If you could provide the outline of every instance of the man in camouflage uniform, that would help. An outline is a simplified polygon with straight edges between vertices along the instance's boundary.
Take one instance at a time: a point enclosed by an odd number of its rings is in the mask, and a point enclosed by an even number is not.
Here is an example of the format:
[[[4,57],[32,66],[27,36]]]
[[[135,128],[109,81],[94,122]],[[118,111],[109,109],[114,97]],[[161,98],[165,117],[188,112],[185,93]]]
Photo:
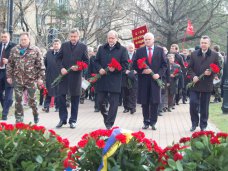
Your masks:
[[[26,88],[28,91],[29,105],[32,109],[34,117],[34,122],[35,124],[39,122],[37,105],[36,102],[36,81],[39,87],[43,84],[44,72],[44,68],[42,62],[42,58],[40,49],[38,47],[30,45],[30,37],[28,33],[22,33],[20,36],[20,44],[14,47],[11,51],[8,64],[7,67],[7,72],[6,74],[8,83],[10,84],[14,84],[15,94],[15,113],[16,123],[19,122],[23,122],[24,112],[23,113],[22,100],[23,92]]]

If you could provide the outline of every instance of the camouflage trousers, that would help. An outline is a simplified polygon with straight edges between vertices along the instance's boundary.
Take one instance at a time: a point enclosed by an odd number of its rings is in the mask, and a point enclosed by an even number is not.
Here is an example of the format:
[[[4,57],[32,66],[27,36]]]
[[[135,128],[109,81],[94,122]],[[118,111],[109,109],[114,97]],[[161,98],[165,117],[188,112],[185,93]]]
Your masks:
[[[221,97],[221,83],[220,82],[216,84],[214,84],[214,92],[215,94],[214,95],[216,99],[222,98]]]
[[[35,119],[36,116],[38,119],[38,110],[36,100],[36,87],[35,83],[29,83],[25,85],[23,85],[19,83],[15,83],[14,85],[15,95],[15,114],[16,122],[23,122],[24,116],[24,112],[22,104],[23,95],[23,91],[26,89],[28,93],[28,103],[31,108]]]

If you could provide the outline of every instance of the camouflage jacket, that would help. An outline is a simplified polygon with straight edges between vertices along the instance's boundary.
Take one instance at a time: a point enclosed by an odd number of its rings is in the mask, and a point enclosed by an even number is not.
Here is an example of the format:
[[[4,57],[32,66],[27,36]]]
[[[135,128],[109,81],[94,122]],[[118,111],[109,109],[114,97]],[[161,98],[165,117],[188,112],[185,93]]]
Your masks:
[[[12,79],[18,83],[24,84],[25,83],[33,83],[39,79],[44,80],[44,68],[42,56],[41,52],[39,48],[35,46],[30,46],[28,47],[23,55],[20,54],[20,45],[16,45],[11,51],[9,59],[6,70],[6,74],[7,78],[11,78]]]

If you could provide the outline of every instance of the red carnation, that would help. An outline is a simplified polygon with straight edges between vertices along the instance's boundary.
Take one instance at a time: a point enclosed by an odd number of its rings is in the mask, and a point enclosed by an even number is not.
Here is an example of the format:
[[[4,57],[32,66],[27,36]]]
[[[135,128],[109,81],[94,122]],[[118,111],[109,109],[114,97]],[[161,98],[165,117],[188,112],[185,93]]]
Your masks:
[[[218,137],[227,138],[228,137],[228,133],[219,132],[219,134],[218,132],[216,136]]]
[[[49,131],[52,135],[56,135],[56,132],[53,130],[49,130]]]
[[[123,70],[122,69],[122,67],[118,61],[114,58],[112,58],[111,61],[112,62],[107,65],[110,67],[112,67],[119,71]]]
[[[146,63],[145,64],[146,58],[145,57],[137,60],[137,64],[139,69],[146,69],[148,67]]]
[[[185,143],[190,141],[192,139],[189,137],[185,137],[181,138],[179,142],[181,143]]]
[[[142,142],[142,141],[145,136],[145,134],[143,132],[139,131],[138,132],[132,133],[132,136],[136,138],[138,142]]]
[[[123,70],[122,69],[122,67],[118,61],[114,58],[112,58],[110,63],[107,65],[110,67],[112,67],[119,71]],[[100,73],[96,74],[92,73],[90,78],[87,80],[91,83],[96,83],[98,79],[99,80],[100,79],[102,75],[98,74]],[[109,68],[108,67],[104,69],[106,70],[104,71],[109,72]]]
[[[179,73],[179,69],[177,68],[176,68],[173,73],[174,77],[175,76]]]
[[[183,156],[177,152],[177,153],[174,154],[174,159],[175,161],[180,160],[184,159],[183,158]]]
[[[120,134],[115,137],[118,141],[119,141],[124,144],[126,144],[126,140],[127,140],[126,136],[122,134]]]
[[[210,139],[210,143],[213,144],[220,144],[220,142],[218,138],[219,137],[213,137]]]
[[[144,57],[145,58],[141,58],[137,60],[137,65],[139,69],[148,69],[149,68],[147,64],[146,63],[146,58]],[[159,87],[164,88],[165,84],[164,83],[161,79],[157,79],[154,81],[156,81]],[[156,74],[152,71],[150,75],[153,77],[154,74]]]
[[[128,62],[130,64],[132,64],[133,61],[129,59]]]
[[[24,129],[25,128],[25,124],[21,122],[17,123],[16,122],[15,127],[18,129]]]
[[[59,143],[62,143],[63,141],[62,137],[58,136],[56,138]]]
[[[77,150],[78,149],[77,146],[72,146],[74,147],[70,147],[70,150],[73,152],[71,153],[75,153]]]
[[[213,73],[218,74],[220,72],[220,68],[218,67],[219,66],[213,63],[211,64],[210,65],[210,69],[211,69]]]
[[[7,124],[9,125],[5,125],[5,130],[9,130],[10,131],[14,130],[14,126],[11,124]]]
[[[78,142],[78,146],[81,148],[83,148],[87,145],[88,141],[87,139],[84,139]]]
[[[77,69],[78,67],[78,71],[80,71],[86,69],[88,66],[89,65],[82,61],[77,61],[76,64]]]
[[[66,149],[67,148],[69,147],[69,140],[66,138],[62,140],[62,143]]]
[[[73,162],[73,161],[68,158],[66,158],[63,163],[65,169],[68,168],[75,169],[76,167],[76,166]]]
[[[105,141],[103,140],[98,140],[96,143],[96,145],[100,148],[104,148],[105,146]]]
[[[187,68],[189,64],[187,63],[189,62],[184,62],[184,66]]]

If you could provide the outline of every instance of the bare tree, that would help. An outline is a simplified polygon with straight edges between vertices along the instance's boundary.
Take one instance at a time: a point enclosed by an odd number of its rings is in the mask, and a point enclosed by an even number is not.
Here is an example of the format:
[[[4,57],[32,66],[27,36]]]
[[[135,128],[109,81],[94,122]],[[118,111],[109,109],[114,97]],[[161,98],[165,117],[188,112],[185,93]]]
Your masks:
[[[187,25],[187,20],[190,19],[194,25],[195,31],[195,36],[187,36],[185,40],[188,41],[193,40],[200,37],[204,34],[208,32],[209,30],[213,30],[223,25],[227,25],[228,21],[226,20],[228,15],[223,6],[226,1],[224,0],[200,0],[202,1],[188,0],[143,0],[139,1],[137,0],[134,3],[133,10],[132,10],[134,14],[139,16],[148,24],[152,31],[158,34],[159,40],[157,40],[160,44],[169,47],[173,43],[181,43],[183,40],[185,32]]]

